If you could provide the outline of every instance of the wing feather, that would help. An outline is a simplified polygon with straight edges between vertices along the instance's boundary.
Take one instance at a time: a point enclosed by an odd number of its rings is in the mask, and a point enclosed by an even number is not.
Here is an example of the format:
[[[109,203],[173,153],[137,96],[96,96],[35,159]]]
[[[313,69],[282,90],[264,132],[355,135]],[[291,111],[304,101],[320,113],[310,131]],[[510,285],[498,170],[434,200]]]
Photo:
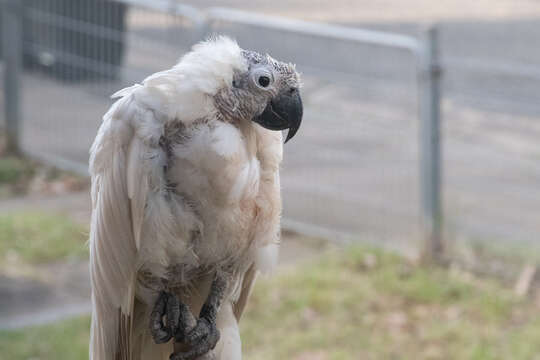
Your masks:
[[[257,277],[258,271],[253,263],[248,269],[244,275],[240,292],[240,295],[238,299],[234,304],[233,309],[234,315],[237,321],[239,322],[247,304],[247,302],[250,296]]]
[[[145,146],[140,138],[134,137],[130,143],[128,164],[127,171],[127,186],[128,196],[130,200],[132,221],[132,228],[136,249],[139,250],[142,225],[144,218],[144,211],[147,197],[148,185],[148,178],[144,172],[143,167],[139,165],[145,160],[141,157],[145,152]]]
[[[149,183],[149,174],[147,154],[155,150],[148,144],[156,144],[160,135],[160,124],[154,117],[154,113],[136,101],[133,93],[145,88],[136,86],[122,91],[121,98],[115,103],[104,117],[103,122],[90,152],[90,171],[92,179],[92,216],[90,238],[90,270],[92,285],[92,297],[93,309],[90,348],[90,358],[96,360],[131,360],[133,355],[131,350],[137,257]]]

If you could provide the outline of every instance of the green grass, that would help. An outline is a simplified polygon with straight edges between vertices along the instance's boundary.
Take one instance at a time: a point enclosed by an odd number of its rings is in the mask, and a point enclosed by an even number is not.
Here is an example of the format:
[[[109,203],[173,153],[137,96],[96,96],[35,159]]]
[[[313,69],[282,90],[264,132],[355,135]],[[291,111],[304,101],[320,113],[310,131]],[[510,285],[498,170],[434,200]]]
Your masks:
[[[0,198],[7,198],[19,194],[24,193],[30,180],[35,174],[35,165],[26,159],[24,158],[13,156],[0,156]]]
[[[88,317],[84,317],[61,322],[57,324],[26,329],[15,331],[0,331],[0,360],[46,360],[44,359],[57,360],[63,359],[70,360],[88,360],[88,342],[90,321]]]
[[[87,252],[86,242],[87,238],[87,230],[81,226],[74,223],[64,216],[39,213],[17,213],[6,215],[0,215],[0,265],[15,262],[20,262],[28,264],[37,264],[66,259],[72,257],[79,258],[85,256]]]
[[[1,147],[1,137],[0,140],[0,199],[31,194],[60,194],[72,191],[79,191],[88,187],[89,183],[88,178],[79,176],[47,165],[39,163],[29,158],[23,156],[3,155]]]
[[[247,358],[260,359],[294,358],[307,359],[317,356],[323,359],[527,359],[540,352],[540,337],[534,338],[540,330],[540,318],[538,310],[531,304],[514,296],[495,282],[459,275],[440,268],[423,268],[415,266],[398,257],[386,253],[355,248],[344,254],[336,254],[272,280],[260,283],[253,297],[242,329]],[[376,266],[365,267],[365,257],[377,257]]]
[[[0,158],[0,184],[9,184],[14,183],[28,177],[32,176],[34,171],[34,166],[27,160],[23,158],[14,156],[7,156]]]
[[[372,249],[351,248],[346,251],[328,254],[313,262],[291,268],[270,279],[260,278],[241,325],[245,358],[257,360],[284,359],[300,360],[385,359],[462,359],[480,360],[495,359],[529,360],[540,354],[540,318],[538,305],[527,299],[519,299],[495,281],[444,269],[418,267],[397,256]],[[88,317],[56,324],[14,332],[0,332],[0,359],[87,359]]]

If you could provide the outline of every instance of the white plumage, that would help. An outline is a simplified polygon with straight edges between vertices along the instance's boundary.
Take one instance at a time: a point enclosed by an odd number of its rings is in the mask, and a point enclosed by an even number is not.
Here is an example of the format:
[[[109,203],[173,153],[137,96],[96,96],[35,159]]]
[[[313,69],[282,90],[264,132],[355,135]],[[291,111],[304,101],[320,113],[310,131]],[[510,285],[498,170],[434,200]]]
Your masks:
[[[90,152],[93,209],[90,239],[90,246],[93,312],[89,358],[96,360],[123,359],[138,360],[167,359],[173,351],[173,342],[155,345],[148,328],[149,314],[160,290],[176,291],[194,313],[198,313],[208,294],[213,272],[226,270],[233,276],[217,316],[217,325],[222,335],[212,355],[218,359],[237,360],[241,355],[238,321],[258,271],[271,269],[277,261],[281,205],[279,185],[279,166],[282,156],[282,132],[268,130],[250,120],[224,116],[215,99],[226,91],[234,91],[231,85],[236,77],[246,74],[255,66],[234,41],[223,36],[197,45],[172,69],[154,74],[138,84],[118,92],[113,96],[119,98],[106,114]],[[254,99],[271,99],[277,89],[250,99],[254,116],[261,114],[267,103],[258,104]],[[282,84],[299,81],[296,72],[293,79],[283,79]]]

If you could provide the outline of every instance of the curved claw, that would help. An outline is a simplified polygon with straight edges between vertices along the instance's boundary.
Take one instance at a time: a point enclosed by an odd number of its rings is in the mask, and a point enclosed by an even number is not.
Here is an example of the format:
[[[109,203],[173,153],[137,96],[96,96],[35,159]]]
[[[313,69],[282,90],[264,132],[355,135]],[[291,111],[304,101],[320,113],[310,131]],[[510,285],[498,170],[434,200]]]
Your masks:
[[[201,341],[205,337],[209,336],[214,329],[217,330],[206,318],[200,318],[197,322],[196,326],[186,336],[186,340],[190,345],[195,345]]]
[[[175,341],[180,342],[186,342],[187,334],[191,333],[197,325],[197,321],[196,319],[190,310],[188,306],[181,302],[179,304],[179,315],[177,319],[177,325],[175,329],[174,335],[175,337]]]
[[[185,338],[192,347],[189,351],[174,353],[170,356],[170,360],[194,360],[214,349],[220,338],[220,333],[214,324],[202,317],[197,323],[197,325]]]
[[[183,342],[186,335],[192,331],[196,326],[197,322],[187,305],[181,302],[176,294],[162,291],[159,296],[150,315],[150,329],[153,339],[156,344],[160,344],[168,342],[173,336],[176,341]],[[164,322],[164,316],[167,320]]]
[[[150,329],[153,339],[156,344],[160,344],[168,342],[172,338],[172,334],[169,327],[163,323],[163,317],[168,311],[168,298],[167,293],[161,292],[158,298],[150,315]]]

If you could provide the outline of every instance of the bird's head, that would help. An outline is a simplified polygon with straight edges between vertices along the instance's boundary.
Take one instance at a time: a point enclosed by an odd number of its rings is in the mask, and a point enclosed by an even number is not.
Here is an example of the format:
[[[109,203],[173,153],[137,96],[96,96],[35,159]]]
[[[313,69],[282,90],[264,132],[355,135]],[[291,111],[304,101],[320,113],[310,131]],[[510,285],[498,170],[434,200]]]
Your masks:
[[[221,36],[196,45],[191,53],[187,54],[177,66],[190,71],[190,75],[196,76],[196,86],[207,95],[211,97],[215,109],[223,119],[232,123],[246,121],[254,122],[267,129],[274,130],[280,130],[289,129],[285,142],[291,139],[297,131],[302,119],[303,109],[300,93],[300,77],[292,64],[278,61],[267,55],[241,49],[234,41],[226,37]]]
[[[285,142],[291,139],[297,131],[302,119],[303,107],[299,91],[300,86],[299,75],[295,70],[294,65],[277,61],[268,55],[264,55],[251,51],[242,50],[241,54],[248,67],[241,70],[235,71],[231,83],[216,94],[215,100],[217,108],[225,115],[233,119],[241,119],[246,118],[257,123],[267,129],[274,130],[280,130],[289,129]]]

